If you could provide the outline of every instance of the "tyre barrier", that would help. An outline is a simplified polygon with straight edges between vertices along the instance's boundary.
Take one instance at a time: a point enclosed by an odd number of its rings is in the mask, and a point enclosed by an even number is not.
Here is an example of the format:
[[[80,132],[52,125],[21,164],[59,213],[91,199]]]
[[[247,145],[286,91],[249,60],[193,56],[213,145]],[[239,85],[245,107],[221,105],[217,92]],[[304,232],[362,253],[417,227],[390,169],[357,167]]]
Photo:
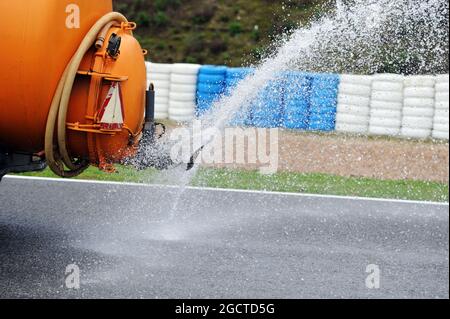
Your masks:
[[[226,78],[227,68],[224,66],[219,66],[205,65],[200,68],[199,73],[197,87],[197,116],[200,116],[210,109],[214,102],[220,98],[224,93],[226,85]]]
[[[404,81],[404,96],[402,114],[402,126],[400,135],[404,137],[424,139],[430,137],[432,133],[434,112],[435,88],[435,78],[432,76],[407,76]]]
[[[369,129],[370,111],[370,104],[372,80],[371,76],[345,74],[341,76],[339,87],[338,103],[336,121],[336,131],[359,134],[367,134]]]
[[[305,130],[309,128],[309,118],[311,94],[311,83],[312,77],[308,74],[296,71],[286,72],[284,76],[284,96],[283,100],[284,104],[284,109],[282,121],[283,127],[288,129]]]
[[[369,134],[377,135],[399,136],[402,124],[402,115],[404,87],[404,78],[402,75],[392,74],[374,74],[371,90],[370,112],[369,129]]]
[[[172,65],[172,71],[170,81],[169,106],[169,119],[179,122],[188,122],[194,120],[196,109],[196,95],[198,75],[201,65],[180,63]]]
[[[258,95],[256,99],[252,101],[250,109],[251,121],[248,125],[259,128],[274,128],[281,127],[282,122],[283,104],[284,81],[282,81],[280,77],[268,83],[261,91]]]
[[[335,130],[338,96],[338,89],[340,80],[338,74],[312,74],[311,89],[310,107],[308,129],[314,131],[331,131]]]
[[[169,116],[169,98],[170,80],[172,69],[172,64],[162,64],[146,62],[147,74],[147,88],[153,83],[155,91],[155,118],[159,120],[167,119]]]
[[[245,80],[249,76],[255,71],[251,68],[228,68],[226,73],[225,86],[225,95],[231,95],[235,87],[237,87],[241,81]],[[252,116],[251,112],[252,106],[250,105],[246,105],[236,112],[230,121],[228,125],[238,127],[251,126],[252,124]]]
[[[279,127],[298,130],[331,131],[358,134],[399,136],[409,138],[421,138],[449,139],[449,75],[425,76],[406,76],[394,74],[377,74],[369,76],[345,74],[341,75],[327,74],[309,74],[299,71],[288,71],[275,80],[270,82],[255,98],[234,115],[229,125],[236,126]],[[153,83],[156,91],[155,108],[157,119],[170,119],[182,122],[190,121],[196,116],[202,116],[222,94],[230,95],[239,83],[255,71],[250,68],[229,68],[222,66],[183,64],[160,64],[146,62],[148,83]]]
[[[436,83],[435,86],[435,113],[433,119],[433,124],[432,137],[438,139],[444,139],[449,140],[449,75],[440,75],[435,78]]]

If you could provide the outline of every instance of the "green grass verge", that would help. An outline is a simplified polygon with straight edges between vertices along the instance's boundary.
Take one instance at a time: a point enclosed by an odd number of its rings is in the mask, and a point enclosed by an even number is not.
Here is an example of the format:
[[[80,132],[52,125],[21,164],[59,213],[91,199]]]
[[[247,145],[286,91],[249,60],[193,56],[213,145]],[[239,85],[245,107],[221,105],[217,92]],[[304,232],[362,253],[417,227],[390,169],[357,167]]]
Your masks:
[[[354,196],[383,198],[447,202],[449,198],[449,188],[448,184],[442,183],[421,181],[403,180],[380,180],[368,178],[343,177],[325,174],[311,173],[313,174],[289,173],[280,173],[273,175],[262,175],[255,171],[205,170],[195,178],[194,184],[200,186],[243,189],[252,189],[272,191],[350,196]]]
[[[319,194],[397,199],[448,202],[449,198],[449,185],[445,183],[405,180],[380,180],[368,178],[346,177],[335,176],[326,174],[279,173],[272,175],[262,175],[257,171],[221,169],[204,169],[199,170],[191,184],[195,186],[221,188],[274,191],[285,192]],[[117,173],[109,174],[101,172],[95,168],[90,168],[77,178],[79,179],[124,182],[162,183],[164,173],[160,173],[154,170],[149,170],[138,172],[131,168],[119,166]],[[45,177],[56,177],[51,171],[45,170],[44,172],[23,174],[28,176]]]

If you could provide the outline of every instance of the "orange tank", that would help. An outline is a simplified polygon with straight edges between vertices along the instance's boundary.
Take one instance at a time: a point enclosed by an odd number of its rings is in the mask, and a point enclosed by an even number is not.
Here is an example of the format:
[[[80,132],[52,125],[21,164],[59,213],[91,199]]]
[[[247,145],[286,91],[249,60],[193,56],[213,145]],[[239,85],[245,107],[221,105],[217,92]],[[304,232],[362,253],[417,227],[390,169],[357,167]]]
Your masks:
[[[46,131],[52,102],[65,69],[69,65],[83,40],[97,21],[112,11],[112,0],[28,0],[26,1],[0,1],[0,10],[2,17],[0,24],[2,34],[0,45],[0,148],[21,152],[42,154],[46,148]],[[122,21],[113,21],[105,30],[105,41],[97,47],[91,46],[82,59],[71,90],[66,119],[66,130],[63,135],[55,126],[53,140],[54,148],[58,149],[58,139],[64,135],[65,145],[59,147],[66,150],[76,167],[76,161],[83,160],[103,168],[132,154],[140,138],[144,123],[146,80],[144,52],[132,34],[135,24]],[[114,111],[107,102],[119,104]]]

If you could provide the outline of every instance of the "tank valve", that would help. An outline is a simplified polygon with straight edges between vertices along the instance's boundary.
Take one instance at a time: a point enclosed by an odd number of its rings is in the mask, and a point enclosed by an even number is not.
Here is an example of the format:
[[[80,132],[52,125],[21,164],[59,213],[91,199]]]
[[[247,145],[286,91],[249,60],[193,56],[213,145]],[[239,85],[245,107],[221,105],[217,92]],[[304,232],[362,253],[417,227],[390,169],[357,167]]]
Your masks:
[[[165,147],[157,141],[165,134],[166,130],[165,126],[160,123],[155,123],[154,117],[155,107],[155,93],[153,84],[150,84],[148,91],[146,93],[146,107],[145,122],[143,131],[137,154],[131,159],[127,159],[124,164],[130,164],[140,171],[149,168],[155,168],[159,170],[163,170],[168,169],[174,166],[174,163]]]
[[[107,49],[107,54],[113,58],[117,58],[120,53],[121,39],[121,37],[114,33],[110,37]]]
[[[171,157],[169,148],[169,144],[158,143],[158,139],[162,138],[166,131],[165,125],[160,123],[156,123],[154,118],[155,106],[155,96],[154,85],[150,84],[148,91],[146,93],[146,108],[145,123],[142,136],[136,156],[131,159],[127,159],[124,164],[128,164],[133,166],[140,171],[149,168],[154,168],[161,170],[173,169],[181,166],[185,164],[182,160],[178,161],[174,161]],[[194,168],[196,160],[203,150],[205,146],[204,145],[191,156],[185,170],[188,171]]]

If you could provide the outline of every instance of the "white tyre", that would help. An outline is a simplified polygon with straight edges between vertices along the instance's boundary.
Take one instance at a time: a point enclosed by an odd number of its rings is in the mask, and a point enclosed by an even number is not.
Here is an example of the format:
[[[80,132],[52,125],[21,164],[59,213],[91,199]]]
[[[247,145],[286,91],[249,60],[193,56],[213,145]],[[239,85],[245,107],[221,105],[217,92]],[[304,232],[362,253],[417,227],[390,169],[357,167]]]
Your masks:
[[[394,110],[401,111],[403,107],[403,103],[401,102],[394,102],[380,101],[372,100],[370,104],[371,108],[374,109],[381,109]]]
[[[435,110],[434,111],[434,116],[437,117],[449,118],[450,113],[449,109],[437,109]]]
[[[169,102],[169,97],[164,96],[164,97],[155,96],[155,104],[168,104]]]
[[[435,123],[433,129],[437,131],[448,132],[449,130],[449,126],[448,122],[447,124],[441,124]]]
[[[150,73],[171,73],[172,68],[172,64],[151,63],[148,63],[147,66],[147,71]]]
[[[362,116],[352,115],[340,113],[341,114],[337,114],[336,118],[336,122],[338,123],[353,124],[367,126],[369,122],[369,117],[367,116]]]
[[[156,81],[151,81],[149,82],[153,83],[155,90],[162,89],[164,89],[169,90],[170,86],[170,82],[168,81],[163,81],[160,80]]]
[[[425,139],[430,137],[432,132],[431,129],[421,129],[407,128],[405,127],[401,129],[400,135],[404,137],[411,138],[421,139]]]
[[[170,93],[169,97],[171,101],[190,102],[195,102],[196,98],[196,95],[191,93],[180,93],[170,92]]]
[[[338,98],[338,104],[354,105],[355,106],[368,107],[370,103],[370,98],[368,97],[358,96],[354,95],[340,94]]]
[[[410,97],[404,99],[404,106],[407,107],[427,108],[429,108],[433,109],[435,104],[435,102],[433,98],[414,98]]]
[[[397,91],[399,92],[395,92],[391,91],[392,92],[384,91],[373,91],[372,94],[372,100],[388,102],[393,102],[402,103],[403,101],[403,92]]]
[[[353,84],[360,85],[371,86],[373,80],[372,76],[363,75],[343,74],[340,77],[340,82],[343,83]]]
[[[360,116],[368,116],[370,112],[370,108],[365,106],[359,106],[344,104],[338,104],[337,111],[339,115],[339,113],[355,115]]]
[[[170,88],[171,88],[171,92],[182,93],[196,94],[197,88],[195,85],[190,85],[176,84],[172,84]]]
[[[410,107],[407,107],[403,108],[403,116],[423,117],[433,117],[435,112],[434,109],[430,108],[424,108]]]
[[[371,87],[362,85],[354,84],[342,83],[342,81],[339,87],[339,94],[346,94],[350,95],[361,96],[369,98],[371,94]]]
[[[432,99],[434,98],[436,93],[434,88],[426,87],[406,87],[404,91],[404,97],[409,98],[428,98]]]
[[[449,92],[437,92],[435,98],[436,102],[447,102],[448,104],[449,100]]]
[[[194,102],[185,102],[169,100],[169,109],[195,109],[196,107],[196,103]]]
[[[402,121],[402,127],[422,129],[427,129],[431,130],[433,127],[433,118],[421,117],[404,117]]]
[[[372,77],[374,77],[374,80],[380,81],[395,82],[399,83],[403,83],[404,79],[404,75],[386,73],[384,74],[376,74]]]
[[[449,133],[447,130],[446,132],[440,131],[433,131],[432,133],[432,137],[436,139],[449,140]]]
[[[414,75],[412,76],[407,76],[405,79],[404,83],[405,87],[430,87],[430,88],[434,87],[436,82],[435,77],[426,75]]]
[[[373,135],[393,136],[395,136],[399,135],[400,131],[400,128],[391,128],[376,126],[370,126],[369,129],[369,133]]]
[[[168,113],[156,112],[155,113],[155,119],[160,120],[164,120],[169,118],[169,114]]]
[[[169,105],[169,103],[156,103],[155,101],[155,111],[161,113],[168,113]]]
[[[399,119],[395,119],[379,117],[372,117],[370,120],[370,126],[382,127],[395,129],[400,130],[401,125],[402,121]]]
[[[158,103],[159,104],[155,103],[155,111],[161,113],[168,113],[169,108],[169,104],[167,103],[162,104]]]
[[[402,112],[399,110],[378,109],[371,109],[370,112],[370,117],[380,118],[384,118],[400,120],[402,117]]]
[[[399,82],[391,82],[385,81],[387,82],[381,81],[374,81],[372,85],[372,90],[377,91],[397,92],[401,91],[405,88],[404,87],[403,83]]]
[[[194,64],[188,64],[182,63],[172,64],[172,73],[174,73],[184,75],[197,75],[201,66],[202,65]]]
[[[169,90],[165,89],[159,89],[155,90],[155,98],[162,97],[160,98],[164,97],[168,97],[169,95]]]
[[[336,126],[336,131],[341,132],[349,133],[364,134],[368,133],[369,126],[367,125],[345,124],[347,123],[337,123]]]
[[[192,116],[195,114],[195,110],[193,109],[188,109],[176,108],[173,108],[169,109],[169,115],[171,116],[175,115],[176,116]]]
[[[446,101],[442,102],[436,102],[435,105],[435,109],[449,110],[450,106],[450,105],[449,101]]]
[[[169,119],[175,121],[179,123],[187,123],[191,122],[194,118],[194,115],[190,116],[181,116],[171,115],[170,114]]]
[[[151,73],[147,75],[147,80],[152,81],[150,82],[159,81],[170,81],[171,76],[170,74],[158,73]]]
[[[443,75],[438,75],[435,77],[436,81],[436,83],[442,83],[446,82],[448,83],[450,79],[449,76],[449,74],[441,74]]]
[[[172,74],[171,77],[171,82],[175,84],[193,85],[197,85],[197,81],[198,77],[195,75],[188,75]]]
[[[446,117],[439,116],[435,116],[433,119],[434,123],[434,125],[442,124],[443,125],[448,125],[450,122],[450,120],[448,116]]]
[[[446,93],[444,92],[449,92],[450,88],[449,87],[449,82],[444,82],[440,83],[437,83],[435,88],[436,90],[436,92],[441,92]]]

